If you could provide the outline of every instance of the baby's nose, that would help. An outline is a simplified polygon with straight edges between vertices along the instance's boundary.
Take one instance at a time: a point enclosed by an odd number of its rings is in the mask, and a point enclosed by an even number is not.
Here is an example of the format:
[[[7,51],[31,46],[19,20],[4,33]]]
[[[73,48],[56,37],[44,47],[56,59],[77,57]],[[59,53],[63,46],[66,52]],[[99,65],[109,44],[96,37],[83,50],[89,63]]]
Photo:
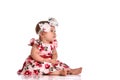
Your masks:
[[[56,36],[56,33],[54,31],[54,36]]]

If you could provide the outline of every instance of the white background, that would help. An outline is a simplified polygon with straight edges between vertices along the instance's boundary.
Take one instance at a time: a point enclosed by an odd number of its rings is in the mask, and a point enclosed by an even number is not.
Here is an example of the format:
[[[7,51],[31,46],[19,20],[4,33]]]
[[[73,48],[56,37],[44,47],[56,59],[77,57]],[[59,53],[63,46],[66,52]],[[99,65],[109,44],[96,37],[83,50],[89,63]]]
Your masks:
[[[34,37],[34,38],[38,38],[38,37],[35,33],[35,27],[37,23],[41,20],[46,20],[50,17],[53,17],[57,19],[59,23],[59,27],[57,29],[58,49],[57,47],[58,55],[59,55],[58,59],[68,64],[72,68],[83,67],[83,71],[81,75],[82,80],[120,80],[119,78],[120,72],[120,55],[119,57],[120,51],[120,4],[119,0],[1,0],[0,3],[0,76],[1,80],[19,80],[17,73],[16,75],[17,70],[21,68],[23,63],[26,58],[30,53],[30,51],[31,47],[28,46],[29,40]]]

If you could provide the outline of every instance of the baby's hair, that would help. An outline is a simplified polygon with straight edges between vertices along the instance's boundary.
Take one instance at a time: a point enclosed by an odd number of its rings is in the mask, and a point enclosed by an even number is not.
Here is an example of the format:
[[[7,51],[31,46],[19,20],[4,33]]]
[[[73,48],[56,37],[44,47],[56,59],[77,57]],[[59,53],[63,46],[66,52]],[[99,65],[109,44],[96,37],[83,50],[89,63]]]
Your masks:
[[[39,23],[37,24],[35,29],[36,33],[37,35],[40,30],[39,24],[49,23],[48,24],[50,23],[47,21],[39,21],[41,22],[37,22]]]

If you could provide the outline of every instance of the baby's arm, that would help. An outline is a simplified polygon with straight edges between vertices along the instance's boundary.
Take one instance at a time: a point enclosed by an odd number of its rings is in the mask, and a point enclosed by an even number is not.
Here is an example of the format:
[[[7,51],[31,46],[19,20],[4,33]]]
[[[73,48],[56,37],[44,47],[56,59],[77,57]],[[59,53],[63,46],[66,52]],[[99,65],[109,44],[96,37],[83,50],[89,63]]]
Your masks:
[[[51,62],[54,66],[54,64],[58,64],[59,63],[57,59],[58,55],[57,56],[57,52],[55,48],[52,52],[53,55],[52,56]]]
[[[31,52],[31,57],[35,60],[39,62],[50,62],[50,60],[49,59],[45,59],[41,57],[40,57],[38,53],[39,53],[39,50],[36,44],[35,43],[32,47]]]
[[[53,53],[52,58],[53,60],[57,60],[57,56],[58,57],[56,49],[55,49],[51,52],[53,52],[52,55]]]

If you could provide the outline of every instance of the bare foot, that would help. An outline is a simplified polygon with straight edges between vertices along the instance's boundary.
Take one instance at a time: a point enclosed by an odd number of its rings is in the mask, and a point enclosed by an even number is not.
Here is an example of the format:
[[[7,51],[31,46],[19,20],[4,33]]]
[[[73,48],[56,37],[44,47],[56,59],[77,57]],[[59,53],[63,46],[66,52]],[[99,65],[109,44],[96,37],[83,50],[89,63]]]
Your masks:
[[[64,69],[60,71],[60,76],[66,76],[67,74],[67,70]]]
[[[82,71],[82,67],[79,68],[73,69],[72,69],[67,72],[67,74],[73,75],[77,75],[81,73]]]

